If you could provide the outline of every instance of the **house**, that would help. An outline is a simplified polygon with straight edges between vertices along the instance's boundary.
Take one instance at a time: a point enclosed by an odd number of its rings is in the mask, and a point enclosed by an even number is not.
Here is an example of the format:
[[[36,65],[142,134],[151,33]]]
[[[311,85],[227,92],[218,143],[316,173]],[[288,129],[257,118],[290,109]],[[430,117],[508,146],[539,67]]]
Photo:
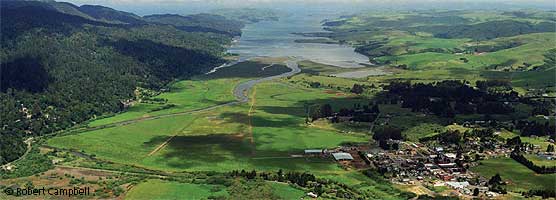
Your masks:
[[[317,198],[318,196],[318,195],[312,192],[310,192],[306,194],[308,196],[312,198]]]
[[[444,156],[448,157],[446,158],[454,159],[458,156],[457,155],[453,153],[445,153]]]
[[[437,165],[440,166],[442,168],[452,168],[456,167],[456,163],[441,163]]]
[[[441,181],[435,181],[434,183],[433,181],[433,186],[436,187],[445,186],[445,182]]]
[[[353,160],[353,156],[352,158],[351,154],[343,152],[340,152],[336,153],[332,153],[332,154],[335,159],[335,160],[340,161],[349,160]]]
[[[368,153],[366,154],[367,158],[371,159],[369,158],[372,158],[374,155],[372,153]]]
[[[453,179],[454,177],[450,175],[444,174],[443,175],[439,175],[439,178],[444,181],[448,181]]]
[[[469,186],[470,185],[469,182],[465,181],[466,182],[446,182],[446,186],[447,185],[454,189],[463,189]]]
[[[494,192],[489,191],[487,192],[486,193],[487,197],[494,197],[498,196],[498,194]]]
[[[444,150],[444,148],[442,147],[436,147],[435,150],[437,152],[443,152]]]

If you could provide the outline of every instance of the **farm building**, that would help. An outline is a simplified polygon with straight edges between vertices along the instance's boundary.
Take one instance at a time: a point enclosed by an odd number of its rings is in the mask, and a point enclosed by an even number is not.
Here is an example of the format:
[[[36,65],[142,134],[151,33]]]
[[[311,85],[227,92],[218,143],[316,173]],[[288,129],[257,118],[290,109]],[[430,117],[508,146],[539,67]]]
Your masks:
[[[327,152],[327,150],[319,149],[308,149],[303,151],[305,152],[303,153],[308,154],[322,154]]]
[[[352,158],[351,154],[343,152],[337,152],[339,153],[334,153],[332,154],[335,159],[335,160],[339,161],[348,160],[353,160],[353,156]]]

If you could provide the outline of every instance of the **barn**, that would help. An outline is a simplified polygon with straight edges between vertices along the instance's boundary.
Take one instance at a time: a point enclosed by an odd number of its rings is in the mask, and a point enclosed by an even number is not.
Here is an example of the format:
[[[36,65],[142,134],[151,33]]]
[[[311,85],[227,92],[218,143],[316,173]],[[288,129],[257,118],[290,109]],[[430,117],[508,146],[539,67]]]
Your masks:
[[[335,159],[335,160],[340,161],[344,161],[349,160],[349,161],[353,160],[353,156],[352,158],[351,154],[343,152],[337,152],[339,153],[334,153],[332,154]]]

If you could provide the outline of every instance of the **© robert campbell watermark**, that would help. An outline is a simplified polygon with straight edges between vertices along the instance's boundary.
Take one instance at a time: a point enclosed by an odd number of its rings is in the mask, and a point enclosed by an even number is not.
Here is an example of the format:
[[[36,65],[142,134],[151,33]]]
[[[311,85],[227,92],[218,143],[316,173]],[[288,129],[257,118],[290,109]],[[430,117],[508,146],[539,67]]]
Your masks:
[[[69,197],[84,196],[91,196],[91,187],[78,187],[66,188],[62,188],[34,187],[20,188],[8,187],[4,189],[4,193],[8,195],[19,196],[65,196]]]

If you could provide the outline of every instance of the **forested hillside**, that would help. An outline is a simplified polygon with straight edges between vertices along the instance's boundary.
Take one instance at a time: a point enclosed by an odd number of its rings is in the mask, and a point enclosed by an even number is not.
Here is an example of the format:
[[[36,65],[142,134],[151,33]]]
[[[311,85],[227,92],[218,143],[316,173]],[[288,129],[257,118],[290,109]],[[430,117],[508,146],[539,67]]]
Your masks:
[[[232,36],[240,35],[241,22],[227,20],[228,26],[222,26],[222,17],[212,15],[178,16],[170,23],[154,22],[131,13],[122,12],[106,7],[85,5],[80,7],[67,3],[60,3],[52,1],[1,1],[1,37],[2,46],[0,50],[1,70],[0,99],[0,165],[16,159],[26,151],[22,140],[27,137],[43,135],[67,128],[100,115],[122,111],[127,103],[135,101],[137,88],[157,90],[176,78],[186,78],[196,74],[204,73],[224,62],[221,57]],[[194,31],[186,30],[181,26],[188,24],[201,28]]]
[[[232,36],[241,36],[241,28],[245,25],[241,22],[232,20],[229,20],[222,16],[209,14],[199,14],[187,16],[183,16],[172,14],[159,14],[157,15],[153,15],[145,16],[144,18],[149,21],[155,23],[165,24],[172,25],[181,30],[191,32],[210,32],[229,35]]]

